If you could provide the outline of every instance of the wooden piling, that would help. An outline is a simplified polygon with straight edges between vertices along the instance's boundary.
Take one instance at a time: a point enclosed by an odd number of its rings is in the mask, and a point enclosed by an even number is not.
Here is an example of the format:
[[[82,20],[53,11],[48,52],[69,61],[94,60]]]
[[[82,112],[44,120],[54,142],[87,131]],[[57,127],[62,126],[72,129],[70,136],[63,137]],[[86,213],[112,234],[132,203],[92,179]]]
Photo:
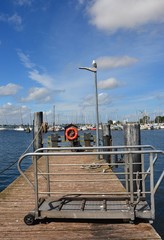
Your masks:
[[[136,123],[128,123],[124,125],[124,139],[125,145],[139,145],[141,144],[140,133],[140,124]]]
[[[136,123],[128,123],[123,126],[124,131],[124,145],[130,146],[134,146],[139,145],[141,144],[140,129],[140,124]],[[136,179],[136,174],[134,173],[141,172],[141,155],[139,154],[133,154],[132,156],[132,160],[134,164],[133,166],[133,170],[134,174],[133,179]],[[133,188],[134,192],[137,191],[137,185],[135,180],[133,183]],[[131,149],[134,150],[140,150],[140,148],[134,148],[136,149]],[[140,187],[141,189],[141,184]]]
[[[90,132],[88,133],[84,133],[84,141],[85,147],[90,147],[91,145],[91,139],[92,141],[93,142],[92,138],[93,140],[93,137]]]
[[[33,147],[34,151],[38,149],[38,148],[42,148],[43,146],[43,142],[41,128],[43,121],[43,112],[37,112],[35,113],[34,114],[34,121],[33,126],[34,142]]]
[[[106,146],[111,146],[112,144],[112,140],[111,133],[110,124],[103,124],[103,145]],[[111,163],[111,156],[106,154],[105,156],[104,154],[104,160],[105,158],[106,162]],[[105,149],[104,151],[109,151],[109,149]]]
[[[59,136],[56,132],[55,134],[51,134],[51,147],[58,147],[58,144],[60,140],[59,141]]]

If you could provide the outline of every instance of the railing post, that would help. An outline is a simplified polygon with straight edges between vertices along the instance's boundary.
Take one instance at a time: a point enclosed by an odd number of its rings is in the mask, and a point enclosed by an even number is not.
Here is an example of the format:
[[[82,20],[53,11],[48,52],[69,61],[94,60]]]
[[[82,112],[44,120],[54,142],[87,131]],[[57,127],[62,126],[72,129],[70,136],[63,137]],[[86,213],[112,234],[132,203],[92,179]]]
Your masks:
[[[134,201],[134,193],[133,195],[134,191],[133,176],[133,166],[132,161],[133,163],[133,158],[132,154],[130,154],[128,155],[129,167],[129,186],[130,194],[131,198],[130,196],[131,202],[132,205]]]
[[[151,197],[150,195],[151,203],[151,207],[152,219],[156,218],[155,217],[155,207],[154,192],[154,174],[153,159],[153,153],[150,153],[149,161],[150,163],[150,187]]]
[[[35,198],[35,217],[38,217],[39,215],[38,200],[38,177],[37,162],[37,156],[35,156],[34,158],[33,156],[34,168],[34,184]]]
[[[141,164],[142,178],[142,189],[143,193],[142,196],[145,197],[146,196],[145,191],[146,191],[145,182],[145,173],[144,175],[145,169],[144,163],[145,161],[145,155],[143,154],[141,154],[141,158],[142,166]]]
[[[47,177],[46,175],[47,186],[47,190],[48,194],[46,195],[50,196],[50,178],[49,171],[50,173],[49,168],[49,156],[46,156],[46,160],[45,158],[46,162],[46,169]]]

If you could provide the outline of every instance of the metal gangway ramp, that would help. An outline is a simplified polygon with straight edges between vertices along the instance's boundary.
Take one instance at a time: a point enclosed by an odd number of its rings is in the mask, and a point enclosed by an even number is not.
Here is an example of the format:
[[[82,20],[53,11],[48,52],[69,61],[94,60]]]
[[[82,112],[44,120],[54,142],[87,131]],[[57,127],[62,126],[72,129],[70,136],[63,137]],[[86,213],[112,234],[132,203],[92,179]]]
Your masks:
[[[146,145],[140,145],[138,146],[123,146],[89,147],[78,147],[42,148],[33,153],[28,153],[21,156],[18,162],[18,170],[28,183],[34,190],[35,204],[35,208],[25,216],[24,220],[27,225],[33,225],[36,220],[40,220],[45,218],[80,219],[119,219],[134,222],[137,218],[146,219],[152,222],[155,217],[155,204],[154,195],[164,176],[164,170],[156,183],[154,183],[154,169],[156,161],[159,155],[163,156],[164,152],[159,150],[155,150],[152,146]],[[22,169],[23,161],[27,158],[31,158],[33,165],[33,176],[29,179],[26,174]],[[107,163],[104,159],[107,155],[111,157]],[[140,170],[134,171],[136,164]],[[136,161],[136,157],[141,160]]]

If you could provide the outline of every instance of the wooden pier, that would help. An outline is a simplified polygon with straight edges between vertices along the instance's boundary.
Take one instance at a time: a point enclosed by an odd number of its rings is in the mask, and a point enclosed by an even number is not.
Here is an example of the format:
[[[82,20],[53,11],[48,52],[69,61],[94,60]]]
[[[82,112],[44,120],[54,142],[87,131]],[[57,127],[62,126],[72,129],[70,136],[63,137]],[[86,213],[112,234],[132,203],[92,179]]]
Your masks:
[[[70,220],[56,219],[51,219],[43,220],[39,223],[31,226],[26,225],[23,220],[25,215],[29,212],[34,209],[35,204],[34,193],[32,189],[22,176],[19,176],[13,183],[0,193],[0,239],[7,240],[11,239],[12,240],[26,239],[35,240],[49,240],[53,239],[58,240],[80,239],[91,240],[123,239],[129,240],[136,239],[140,240],[147,239],[161,239],[153,227],[149,223],[139,222],[135,224],[125,223],[121,221],[115,220],[78,220],[74,219]],[[102,192],[108,188],[120,191],[124,190],[122,185],[115,175],[116,181],[112,181],[109,186],[109,182],[102,185],[99,183],[92,185],[92,190],[86,184],[82,187],[82,191],[89,191],[99,188]],[[74,163],[78,163],[80,158],[81,158],[80,162],[86,163],[91,161],[96,162],[96,156],[80,156],[76,157],[68,156],[63,157],[58,157],[57,161],[61,163],[68,162],[73,159]],[[73,182],[70,181],[66,184],[62,184],[58,183],[56,186],[56,190],[61,191],[70,188],[73,190],[74,186]],[[78,168],[80,173],[89,171],[96,172],[105,171],[102,168],[92,169],[88,169],[82,166]],[[27,176],[32,179],[33,176],[33,165],[27,171]],[[74,168],[65,168],[64,171],[66,171],[71,179],[70,172],[74,174]],[[44,168],[42,159],[39,159],[40,168]],[[58,172],[62,166],[55,166],[55,171]],[[43,177],[39,176],[40,187],[42,185]],[[107,171],[111,171],[111,169],[104,169]],[[43,192],[45,187],[43,183]],[[84,179],[80,175],[81,180]],[[66,174],[65,177],[69,177]]]

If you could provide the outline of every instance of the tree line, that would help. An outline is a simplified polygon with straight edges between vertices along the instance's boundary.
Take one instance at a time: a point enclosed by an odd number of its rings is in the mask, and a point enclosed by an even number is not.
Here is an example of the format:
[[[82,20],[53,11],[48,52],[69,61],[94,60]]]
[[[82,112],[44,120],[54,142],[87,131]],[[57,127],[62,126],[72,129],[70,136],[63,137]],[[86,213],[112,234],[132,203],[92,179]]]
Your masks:
[[[142,124],[146,124],[151,122],[153,121],[150,121],[150,117],[146,115],[144,116],[142,117],[144,118],[142,118],[138,121]],[[164,116],[156,116],[154,121],[152,122],[158,123],[164,123]]]

